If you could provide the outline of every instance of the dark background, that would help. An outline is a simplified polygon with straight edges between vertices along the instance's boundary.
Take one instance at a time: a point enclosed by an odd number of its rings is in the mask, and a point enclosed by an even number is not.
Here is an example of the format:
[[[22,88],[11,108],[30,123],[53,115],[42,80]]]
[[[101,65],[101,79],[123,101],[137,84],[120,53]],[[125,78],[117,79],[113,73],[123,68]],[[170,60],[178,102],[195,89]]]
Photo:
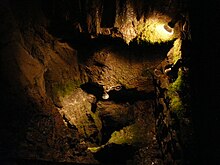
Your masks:
[[[194,105],[193,111],[193,115],[196,139],[198,157],[198,161],[200,164],[209,165],[220,164],[220,128],[219,130],[220,122],[220,64],[220,40],[219,36],[220,30],[220,2],[212,0],[210,1],[189,2],[190,10],[192,42],[193,51],[192,52],[192,85],[194,93],[193,105]]]

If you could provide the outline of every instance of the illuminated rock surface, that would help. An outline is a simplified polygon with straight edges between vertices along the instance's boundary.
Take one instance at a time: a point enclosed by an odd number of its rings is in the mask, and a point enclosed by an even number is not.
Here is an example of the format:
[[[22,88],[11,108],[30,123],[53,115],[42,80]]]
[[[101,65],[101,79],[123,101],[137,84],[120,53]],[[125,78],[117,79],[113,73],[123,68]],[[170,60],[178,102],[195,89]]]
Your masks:
[[[102,17],[101,8],[103,4],[100,0],[88,1],[49,1],[45,2],[31,1],[0,1],[0,18],[1,22],[0,33],[1,74],[2,100],[1,131],[0,156],[1,160],[22,164],[49,161],[48,164],[57,162],[85,164],[141,164],[145,165],[154,164],[177,164],[192,159],[186,151],[190,150],[192,134],[190,111],[188,105],[178,111],[176,107],[182,107],[182,103],[188,104],[188,97],[183,97],[182,84],[186,90],[188,85],[183,85],[182,74],[187,75],[189,69],[180,62],[182,56],[181,49],[184,45],[179,38],[179,33],[172,38],[151,38],[156,35],[152,29],[158,25],[151,22],[152,14],[157,21],[160,17],[163,24],[170,17],[161,15],[162,11],[155,14],[162,2],[155,3],[136,1],[115,1],[115,14],[113,27],[108,27],[112,22],[106,22],[101,26]],[[150,7],[156,10],[151,12]],[[149,22],[143,20],[147,18]]]

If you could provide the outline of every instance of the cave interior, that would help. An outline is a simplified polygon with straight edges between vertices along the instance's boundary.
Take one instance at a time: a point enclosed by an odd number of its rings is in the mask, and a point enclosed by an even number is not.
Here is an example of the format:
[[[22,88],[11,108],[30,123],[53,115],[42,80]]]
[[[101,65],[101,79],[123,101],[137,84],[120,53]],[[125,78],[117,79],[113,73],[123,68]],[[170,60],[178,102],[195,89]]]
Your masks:
[[[220,150],[218,128],[220,120],[218,100],[219,96],[218,88],[219,84],[215,75],[219,75],[217,60],[219,42],[216,42],[219,26],[212,26],[208,34],[206,26],[216,23],[219,17],[217,3],[193,3],[187,0],[157,0],[153,1],[135,0],[33,0],[1,0],[0,5],[0,55],[1,75],[0,156],[0,164],[7,165],[48,165],[68,164],[139,165],[171,165],[218,164],[220,159],[219,154]]]

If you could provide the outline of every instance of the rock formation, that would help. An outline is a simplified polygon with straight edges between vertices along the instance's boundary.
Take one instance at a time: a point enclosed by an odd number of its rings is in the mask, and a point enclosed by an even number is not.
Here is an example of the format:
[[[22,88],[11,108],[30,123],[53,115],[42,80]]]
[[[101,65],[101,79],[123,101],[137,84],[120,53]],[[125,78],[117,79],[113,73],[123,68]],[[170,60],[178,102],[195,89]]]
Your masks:
[[[146,2],[139,0],[133,1],[116,0],[110,4],[107,0],[84,1],[80,0],[50,1],[5,0],[0,2],[0,17],[1,23],[0,32],[1,76],[1,99],[3,103],[1,107],[1,162],[27,163],[30,164],[40,160],[51,162],[59,162],[85,164],[118,164],[186,164],[191,161],[192,137],[193,132],[191,123],[190,94],[184,91],[190,90],[187,77],[189,70],[187,66],[188,55],[187,51],[187,45],[190,41],[189,25],[179,23],[175,26],[176,31],[171,38],[167,34],[161,38],[159,31],[153,31],[171,19],[172,15],[185,9],[185,4],[177,3],[170,6],[169,1]]]

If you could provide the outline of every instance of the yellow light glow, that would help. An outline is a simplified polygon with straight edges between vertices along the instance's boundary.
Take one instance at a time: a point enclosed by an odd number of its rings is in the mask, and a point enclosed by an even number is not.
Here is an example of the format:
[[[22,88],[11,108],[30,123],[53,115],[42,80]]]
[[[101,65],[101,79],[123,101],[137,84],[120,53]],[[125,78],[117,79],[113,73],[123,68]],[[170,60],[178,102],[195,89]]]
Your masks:
[[[157,13],[151,16],[146,20],[139,24],[138,29],[137,27],[138,36],[137,36],[139,40],[142,40],[147,41],[153,43],[158,43],[170,41],[174,39],[175,37],[174,31],[172,28],[170,32],[169,32],[164,29],[164,27],[170,20],[169,16],[161,15]]]
[[[156,27],[157,32],[164,38],[168,38],[169,39],[172,34],[173,36],[174,31],[173,28],[171,32],[169,32],[164,28],[165,24],[158,24]]]

